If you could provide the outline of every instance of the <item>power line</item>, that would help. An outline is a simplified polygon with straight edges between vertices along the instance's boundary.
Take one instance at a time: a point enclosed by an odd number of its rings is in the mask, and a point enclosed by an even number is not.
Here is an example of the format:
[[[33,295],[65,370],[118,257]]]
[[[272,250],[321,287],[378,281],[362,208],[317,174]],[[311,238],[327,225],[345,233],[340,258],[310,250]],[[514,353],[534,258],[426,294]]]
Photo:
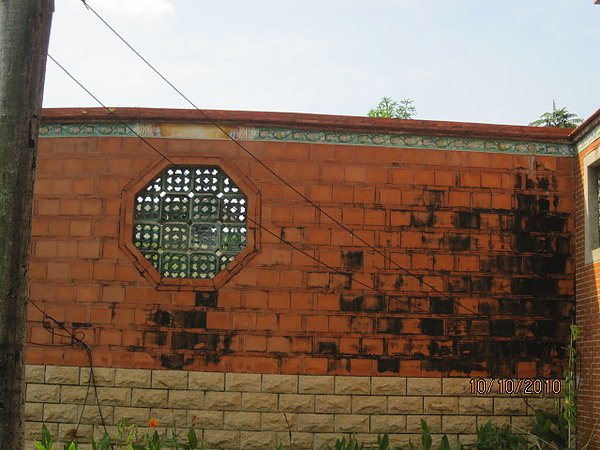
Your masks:
[[[107,107],[96,97],[63,66],[58,63],[55,58],[49,55],[50,59],[54,62],[78,85],[101,105],[117,122],[131,130],[140,139],[153,150],[175,165],[177,165],[167,158],[164,154],[154,147],[152,143],[145,139],[117,115],[113,109]],[[347,273],[324,262],[284,238],[251,218],[246,216],[248,220],[264,231],[277,238],[281,242],[298,251],[319,264],[338,274],[346,276]],[[357,283],[376,293],[388,298],[397,299],[405,302],[406,299],[396,295],[392,295],[367,284],[359,280],[352,280]],[[409,300],[408,308],[414,312],[426,313],[430,317],[432,316],[444,319],[448,317],[441,314],[432,312],[424,309],[415,304],[411,305]],[[461,304],[458,300],[445,296],[451,300],[456,304],[473,313],[475,318],[487,317],[479,313],[475,312]],[[497,337],[514,337],[513,335],[500,333]],[[418,276],[414,275],[419,280]]]
[[[309,198],[280,176],[240,143],[237,139],[232,136],[214,120],[210,117],[183,93],[157,69],[142,55],[84,0],[81,0],[85,7],[90,11],[138,57],[155,73],[164,81],[179,95],[208,121],[254,160],[294,192],[318,211],[367,247],[382,256],[387,261],[406,274],[416,279],[421,283],[445,298],[454,301],[452,298],[407,269],[359,236]],[[479,314],[464,305],[460,305],[465,309],[475,314]]]

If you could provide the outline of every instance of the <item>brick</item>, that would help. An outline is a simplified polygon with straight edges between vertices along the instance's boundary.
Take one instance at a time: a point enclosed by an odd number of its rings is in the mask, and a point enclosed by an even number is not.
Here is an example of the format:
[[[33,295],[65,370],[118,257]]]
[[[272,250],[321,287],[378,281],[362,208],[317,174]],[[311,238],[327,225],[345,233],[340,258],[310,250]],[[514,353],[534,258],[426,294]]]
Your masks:
[[[88,401],[91,403],[95,403],[96,396],[93,388],[88,388],[88,386],[78,386],[66,385],[60,387],[60,402],[64,404],[72,403],[73,404],[81,404],[83,399],[88,395]]]
[[[135,407],[160,407],[168,403],[168,390],[164,389],[146,389],[132,388],[132,396],[131,405]]]
[[[431,415],[406,415],[406,432],[411,433],[418,433],[420,436],[422,432],[421,420],[425,420],[429,427],[432,433],[438,433],[442,431],[442,416],[438,415],[433,416]],[[471,416],[467,418],[473,422],[475,422]]]
[[[374,395],[406,395],[406,379],[399,377],[373,377],[371,380],[371,393]]]
[[[527,414],[527,404],[524,398],[494,398],[494,415],[523,415]]]
[[[168,406],[171,408],[179,408],[190,409],[199,408],[204,405],[204,392],[191,391],[187,390],[174,390],[169,390],[168,397]]]
[[[273,411],[277,410],[278,399],[278,395],[274,393],[253,393],[243,392],[242,395],[242,409],[249,411],[262,411],[266,412]]]
[[[302,394],[304,393],[323,394],[332,394],[334,391],[334,376],[310,376],[300,375],[299,378],[298,392]]]
[[[465,396],[469,395],[470,389],[469,379],[463,378],[442,378],[442,391],[443,395]]]
[[[454,397],[424,397],[424,412],[427,414],[456,414],[459,412],[458,403],[458,398]]]
[[[279,410],[285,412],[314,412],[315,404],[315,397],[311,395],[283,394],[279,395]]]
[[[295,429],[296,421],[296,414],[290,413],[271,413],[267,412],[261,414],[261,418],[260,421],[262,430],[279,431],[288,431],[291,427],[291,429]]]
[[[423,397],[409,396],[405,397],[393,396],[389,396],[388,399],[388,413],[393,414],[410,414],[421,413],[424,411],[423,406]]]
[[[45,379],[45,366],[41,365],[27,364],[25,367],[25,383],[44,383]],[[32,318],[30,313],[30,315],[30,321]]]
[[[387,412],[387,397],[383,396],[353,396],[352,401],[352,413],[365,414],[382,414]]]
[[[370,429],[371,433],[402,433],[406,431],[406,416],[390,415],[374,415],[370,417],[371,421],[371,427]]]
[[[25,420],[29,422],[36,421],[40,422],[43,421],[43,403],[26,403],[24,412]]]
[[[224,421],[223,428],[233,430],[260,430],[260,420],[261,414],[258,412],[252,412],[228,411],[224,413]]]
[[[298,431],[303,431],[319,433],[326,432],[334,432],[334,415],[330,414],[298,414]]]
[[[75,384],[79,384],[79,367],[68,367],[50,366],[46,366],[45,381],[48,384],[59,384],[64,385]]]
[[[43,417],[45,422],[72,423],[76,423],[78,414],[78,409],[77,405],[59,404],[55,404],[45,403],[44,406],[44,413]]]
[[[368,433],[370,426],[369,415],[347,414],[336,414],[334,418],[334,431],[338,433],[356,433],[361,432]]]
[[[27,384],[26,397],[26,402],[54,403],[59,403],[60,399],[60,385],[34,384],[29,383],[31,384]]]
[[[261,388],[261,375],[259,374],[228,373],[225,376],[225,389],[228,391],[257,392],[260,392]]]
[[[187,423],[195,427],[201,427],[205,429],[222,429],[223,425],[224,413],[223,411],[213,411],[193,410],[189,410]]]
[[[493,398],[471,397],[459,397],[459,414],[493,414]]]
[[[131,402],[131,388],[109,387],[97,387],[98,398],[101,405],[122,406],[130,406]]]
[[[207,409],[218,410],[239,410],[241,406],[241,393],[237,392],[206,392],[205,400],[205,404]]]
[[[224,384],[225,374],[221,373],[199,372],[189,372],[189,389],[198,390],[212,390],[217,391],[224,390]]]
[[[320,413],[338,413],[347,414],[351,412],[351,396],[347,395],[317,395],[315,398],[315,412]]]
[[[229,449],[239,448],[240,442],[240,431],[211,430],[204,430],[204,443],[210,448],[231,448]]]
[[[240,434],[240,448],[251,450],[259,450],[271,448],[275,448],[278,442],[277,434],[270,432],[242,431]]]
[[[441,389],[442,385],[441,382],[441,378],[407,378],[407,395],[441,395]]]
[[[366,377],[338,376],[335,380],[335,394],[370,394],[370,379]]]
[[[442,433],[476,433],[476,424],[472,416],[463,416],[461,415],[457,416],[447,415],[442,416]]]

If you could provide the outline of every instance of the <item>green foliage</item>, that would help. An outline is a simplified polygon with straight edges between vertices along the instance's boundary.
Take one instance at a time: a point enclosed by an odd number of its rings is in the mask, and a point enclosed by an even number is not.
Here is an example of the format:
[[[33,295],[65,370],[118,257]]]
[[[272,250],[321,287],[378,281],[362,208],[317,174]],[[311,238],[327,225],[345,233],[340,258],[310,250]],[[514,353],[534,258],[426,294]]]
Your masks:
[[[513,434],[509,424],[507,424],[502,427],[495,425],[489,421],[477,428],[477,446],[478,450],[527,450],[527,440],[523,436]]]
[[[53,441],[50,433],[45,424],[43,424],[41,432],[41,441],[34,441],[34,444],[37,450],[53,450]]]
[[[536,443],[536,447],[541,450],[562,450],[567,448],[568,424],[563,414],[550,413],[542,411],[536,411],[534,417],[532,424],[532,433]]]
[[[368,117],[405,119],[410,119],[414,117],[416,113],[416,110],[411,99],[404,99],[398,102],[388,97],[383,97],[379,104],[374,109],[370,109],[368,113]]]
[[[346,436],[341,439],[337,439],[333,447],[328,445],[327,448],[329,450],[362,450],[365,444],[360,444],[357,439],[352,436],[348,438],[348,441],[346,441]]]
[[[109,450],[111,447],[111,438],[109,434],[108,433],[104,433],[103,437],[98,441],[96,441],[92,436],[92,449],[95,450]]]
[[[528,124],[531,126],[545,126],[549,127],[572,128],[577,126],[584,121],[575,114],[568,111],[566,107],[559,108],[557,109],[554,100],[553,103],[553,108],[551,112],[546,112],[541,115],[539,119]]]

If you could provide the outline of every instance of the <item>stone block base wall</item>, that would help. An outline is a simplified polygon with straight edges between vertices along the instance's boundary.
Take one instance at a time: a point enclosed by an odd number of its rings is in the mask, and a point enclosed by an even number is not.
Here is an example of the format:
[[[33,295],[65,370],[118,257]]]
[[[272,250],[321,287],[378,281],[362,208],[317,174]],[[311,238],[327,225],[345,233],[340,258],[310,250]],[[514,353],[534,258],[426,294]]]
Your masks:
[[[476,427],[490,420],[499,425],[510,423],[515,430],[530,430],[531,414],[538,409],[554,410],[558,398],[551,396],[516,396],[500,395],[497,379],[489,395],[472,395],[470,378],[425,378],[322,376],[203,372],[140,369],[96,368],[94,372],[103,418],[111,432],[120,419],[124,419],[145,427],[151,418],[157,419],[160,427],[183,430],[193,424],[202,440],[211,448],[274,450],[277,441],[289,446],[290,432],[295,449],[322,449],[338,437],[352,433],[365,442],[374,443],[378,433],[389,433],[393,445],[406,444],[409,439],[420,443],[420,419],[426,419],[437,441],[444,432],[453,442],[470,443],[475,441]],[[81,417],[78,435],[83,438],[99,432],[101,422],[93,388],[85,402],[90,372],[88,368],[30,365],[27,369],[27,440],[37,439],[43,422],[59,441],[72,432]]]

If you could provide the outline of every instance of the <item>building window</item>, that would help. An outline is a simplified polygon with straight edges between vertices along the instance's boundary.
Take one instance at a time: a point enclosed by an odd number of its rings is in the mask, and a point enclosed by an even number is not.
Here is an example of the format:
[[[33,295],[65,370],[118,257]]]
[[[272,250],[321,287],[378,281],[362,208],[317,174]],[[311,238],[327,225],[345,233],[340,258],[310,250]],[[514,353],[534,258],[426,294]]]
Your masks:
[[[133,244],[164,278],[212,279],[224,269],[247,246],[247,197],[228,175],[217,166],[179,165],[166,168],[134,196]]]
[[[585,171],[583,179],[584,183],[585,209],[585,263],[600,262],[600,149],[588,153],[583,159],[583,166]]]

